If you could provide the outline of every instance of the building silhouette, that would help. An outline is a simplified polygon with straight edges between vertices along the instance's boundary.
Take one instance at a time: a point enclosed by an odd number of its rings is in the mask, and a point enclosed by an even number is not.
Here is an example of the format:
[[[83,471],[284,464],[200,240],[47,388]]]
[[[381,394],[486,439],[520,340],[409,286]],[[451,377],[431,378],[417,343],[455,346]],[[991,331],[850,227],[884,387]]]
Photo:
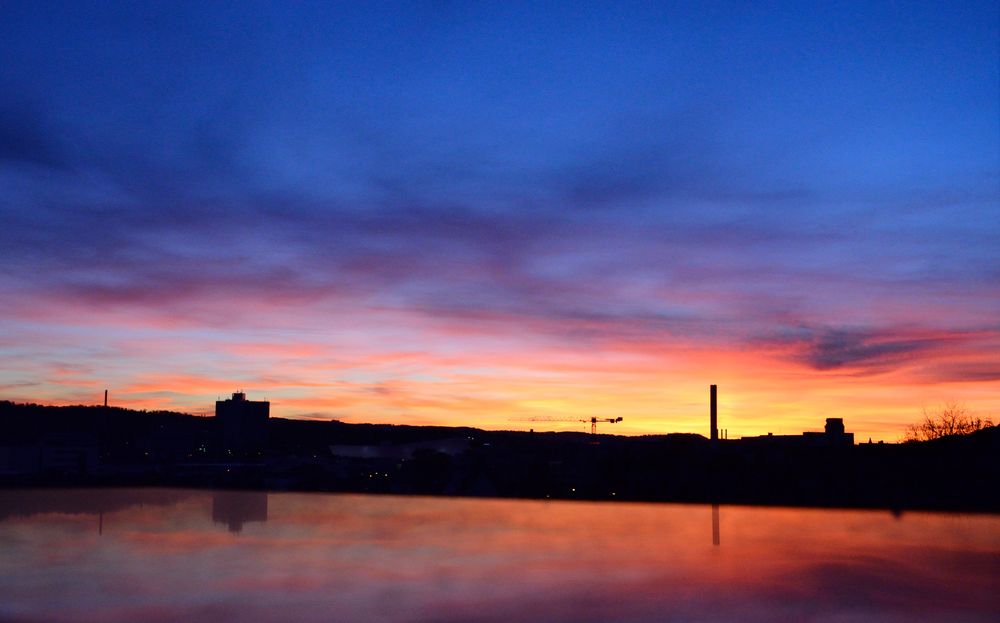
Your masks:
[[[854,433],[845,432],[845,426],[842,418],[826,418],[825,431],[821,432],[806,431],[799,435],[774,435],[770,433],[761,436],[741,437],[740,442],[779,444],[789,446],[829,447],[850,446],[854,445]]]
[[[263,456],[267,443],[267,430],[270,403],[266,401],[248,401],[244,392],[235,392],[230,399],[216,401],[215,417],[221,427],[222,445],[224,453],[229,456],[241,458],[253,458]]]
[[[846,433],[843,418],[826,418],[825,429],[823,433],[815,432],[804,432],[803,436],[820,444],[827,445],[854,445],[854,433]]]

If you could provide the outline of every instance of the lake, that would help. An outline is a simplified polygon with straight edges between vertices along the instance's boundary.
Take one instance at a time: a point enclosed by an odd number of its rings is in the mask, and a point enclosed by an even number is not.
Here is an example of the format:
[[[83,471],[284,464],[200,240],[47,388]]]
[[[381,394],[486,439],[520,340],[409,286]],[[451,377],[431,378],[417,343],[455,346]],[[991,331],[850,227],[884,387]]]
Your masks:
[[[0,621],[189,622],[209,621],[576,622],[631,621],[1000,621],[1000,517],[986,515],[685,505],[139,489],[0,491]]]

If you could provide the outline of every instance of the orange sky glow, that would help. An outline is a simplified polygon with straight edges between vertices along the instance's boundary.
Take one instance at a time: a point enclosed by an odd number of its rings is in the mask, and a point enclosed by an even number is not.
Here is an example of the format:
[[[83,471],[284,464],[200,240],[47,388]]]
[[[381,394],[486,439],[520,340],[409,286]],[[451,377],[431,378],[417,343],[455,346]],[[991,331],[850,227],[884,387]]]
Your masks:
[[[610,340],[600,333],[581,342],[553,338],[545,328],[507,318],[478,321],[430,318],[400,310],[384,309],[330,317],[332,328],[303,331],[290,326],[302,322],[323,324],[308,311],[305,322],[288,307],[261,325],[239,331],[212,332],[191,321],[134,318],[127,326],[108,321],[107,315],[67,314],[48,319],[37,341],[21,347],[24,359],[6,360],[4,398],[53,404],[99,404],[107,387],[114,405],[139,409],[164,409],[211,415],[215,400],[241,388],[253,398],[272,401],[271,416],[361,422],[470,426],[491,429],[586,431],[589,423],[551,420],[623,417],[622,423],[599,425],[599,432],[632,435],[690,432],[707,434],[708,384],[720,386],[720,425],[731,437],[821,430],[826,417],[842,417],[860,441],[898,441],[907,425],[947,401],[958,401],[979,416],[995,418],[1000,411],[1000,390],[996,382],[948,378],[943,370],[989,365],[998,347],[997,335],[956,335],[910,330],[906,339],[923,339],[933,345],[919,355],[867,365],[820,369],[802,362],[801,343],[727,344],[709,337],[666,336],[642,341],[626,335]],[[33,323],[24,317],[20,324],[29,334]]]

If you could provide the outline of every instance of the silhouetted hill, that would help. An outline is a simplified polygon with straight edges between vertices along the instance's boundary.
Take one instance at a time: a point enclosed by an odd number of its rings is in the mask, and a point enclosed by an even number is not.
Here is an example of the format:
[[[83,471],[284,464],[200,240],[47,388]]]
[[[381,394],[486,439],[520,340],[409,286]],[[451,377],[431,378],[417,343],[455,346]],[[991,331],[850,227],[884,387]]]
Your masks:
[[[88,406],[51,407],[0,402],[0,484],[7,486],[136,485],[226,487],[412,494],[481,495],[512,497],[703,502],[792,505],[954,509],[1000,511],[1000,496],[995,485],[1000,474],[1000,428],[994,427],[965,436],[905,444],[826,445],[820,436],[711,441],[699,435],[679,434],[627,437],[573,433],[488,431],[467,427],[383,425],[273,418],[267,421],[267,447],[256,455],[235,455],[223,449],[217,418]]]

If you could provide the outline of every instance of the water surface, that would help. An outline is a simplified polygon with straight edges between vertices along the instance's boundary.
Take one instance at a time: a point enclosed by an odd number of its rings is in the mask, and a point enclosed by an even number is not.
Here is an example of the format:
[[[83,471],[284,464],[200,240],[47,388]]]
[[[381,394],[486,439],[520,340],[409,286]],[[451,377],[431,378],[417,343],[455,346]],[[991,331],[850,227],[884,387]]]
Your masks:
[[[842,511],[687,505],[559,502],[279,493],[243,493],[176,490],[0,491],[0,621],[409,621],[552,622],[737,620],[742,621],[1000,621],[1000,516]]]

